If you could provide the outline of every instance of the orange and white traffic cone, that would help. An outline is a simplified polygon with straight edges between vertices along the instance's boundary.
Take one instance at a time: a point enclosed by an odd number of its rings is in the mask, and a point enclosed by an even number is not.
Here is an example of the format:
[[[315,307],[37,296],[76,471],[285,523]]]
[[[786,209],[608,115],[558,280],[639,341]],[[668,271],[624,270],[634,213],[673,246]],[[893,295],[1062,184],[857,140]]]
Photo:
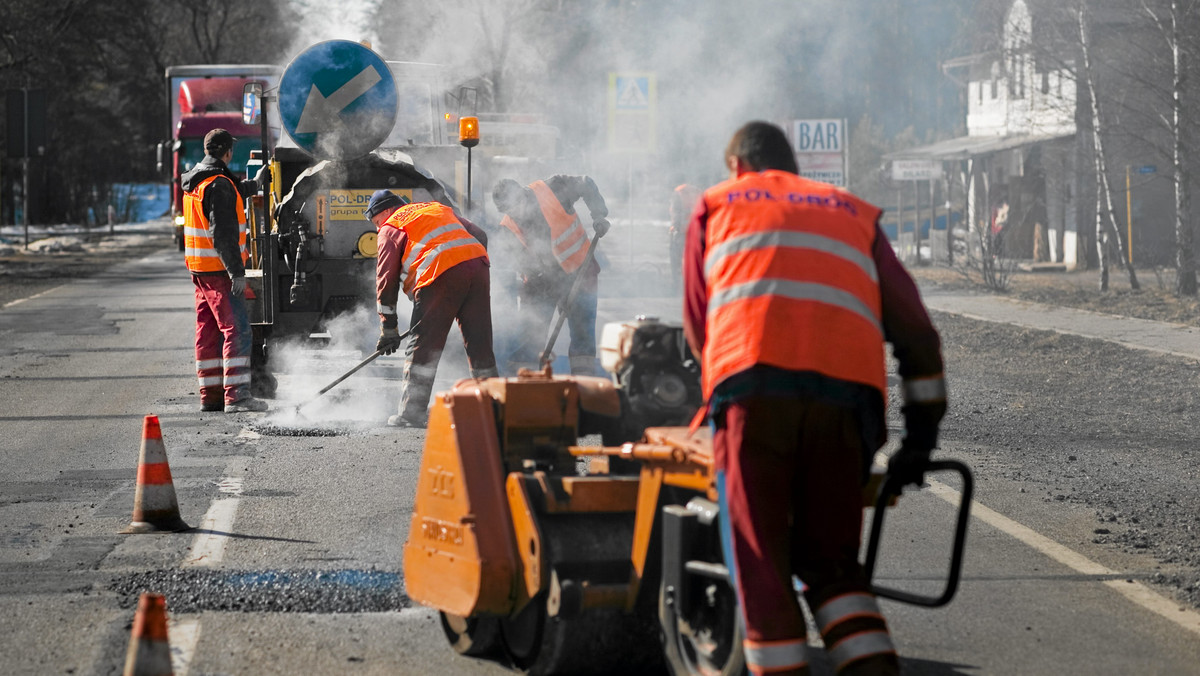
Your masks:
[[[143,435],[140,452],[135,499],[131,524],[120,533],[131,534],[184,531],[191,529],[181,518],[163,441],[158,416],[148,415],[144,418]]]
[[[165,598],[162,594],[144,593],[140,596],[133,626],[123,676],[171,676],[173,672],[168,635]]]

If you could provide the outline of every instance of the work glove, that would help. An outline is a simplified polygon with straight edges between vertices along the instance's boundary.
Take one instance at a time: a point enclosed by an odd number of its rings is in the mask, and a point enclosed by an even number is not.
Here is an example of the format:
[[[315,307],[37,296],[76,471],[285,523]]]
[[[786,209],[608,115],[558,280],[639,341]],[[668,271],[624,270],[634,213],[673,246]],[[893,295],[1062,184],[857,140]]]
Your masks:
[[[256,174],[255,179],[261,189],[267,186],[271,179],[271,173],[268,165],[263,165]]]
[[[402,343],[402,338],[397,327],[381,327],[381,333],[376,345],[376,351],[384,355],[389,355],[395,353]]]
[[[888,473],[896,477],[904,485],[912,485],[921,486],[924,482],[924,475],[930,460],[931,453],[937,444],[938,428],[946,409],[946,403],[941,401],[907,404],[901,409],[906,423],[899,450],[893,455],[888,464]]]
[[[244,276],[232,277],[231,286],[231,293],[236,296],[243,296],[246,286],[246,280]]]
[[[597,236],[602,237],[610,230],[610,224],[608,220],[604,218],[594,219],[592,225],[594,231]]]

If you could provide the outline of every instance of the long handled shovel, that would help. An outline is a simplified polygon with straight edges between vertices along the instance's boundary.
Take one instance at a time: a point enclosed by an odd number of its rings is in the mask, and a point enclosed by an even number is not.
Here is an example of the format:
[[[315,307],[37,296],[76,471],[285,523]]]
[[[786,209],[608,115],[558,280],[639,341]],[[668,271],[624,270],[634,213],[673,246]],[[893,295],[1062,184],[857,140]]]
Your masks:
[[[358,371],[369,364],[383,354],[377,350],[348,371],[343,374],[323,388],[314,396],[308,400],[299,404],[295,408],[295,413],[299,414],[302,407],[313,402]],[[405,338],[413,331],[411,327],[399,336],[402,341]]]
[[[558,318],[544,349],[539,358],[539,368],[544,370],[549,364],[552,349],[557,340],[571,303],[574,299],[581,284],[583,272],[589,267],[594,258],[596,245],[602,234],[596,233],[589,243],[585,259],[576,272],[571,286],[568,292],[558,305]]]

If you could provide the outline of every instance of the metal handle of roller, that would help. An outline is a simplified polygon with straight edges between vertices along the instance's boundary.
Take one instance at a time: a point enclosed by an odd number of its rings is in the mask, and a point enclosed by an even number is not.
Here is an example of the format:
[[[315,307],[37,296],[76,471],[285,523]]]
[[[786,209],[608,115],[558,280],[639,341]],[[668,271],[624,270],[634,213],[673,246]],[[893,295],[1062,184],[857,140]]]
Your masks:
[[[970,507],[973,495],[973,475],[965,464],[956,460],[929,461],[926,472],[952,471],[960,475],[962,481],[961,498],[956,521],[955,533],[949,571],[943,591],[938,596],[927,596],[871,584],[871,591],[877,596],[924,607],[939,607],[949,604],[956,592],[960,578]],[[875,503],[864,568],[868,583],[873,577],[887,504],[895,496],[899,496],[904,486],[897,477],[889,474],[881,488]]]

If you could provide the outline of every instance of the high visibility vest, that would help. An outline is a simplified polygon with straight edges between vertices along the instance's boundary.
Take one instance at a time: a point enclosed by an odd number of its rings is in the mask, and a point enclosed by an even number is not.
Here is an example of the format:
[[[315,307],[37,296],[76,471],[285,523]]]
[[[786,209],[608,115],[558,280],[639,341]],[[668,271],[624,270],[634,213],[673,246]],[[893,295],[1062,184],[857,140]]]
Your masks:
[[[477,258],[487,258],[486,249],[458,220],[451,208],[438,202],[423,202],[406,205],[398,209],[385,221],[384,225],[400,229],[406,233],[408,239],[403,254],[400,275],[401,287],[408,296],[417,289],[428,285],[442,273],[457,264]]]
[[[574,272],[582,266],[587,257],[588,238],[577,213],[568,213],[548,185],[543,181],[537,181],[529,185],[539,204],[542,213],[551,231],[551,249],[560,266],[568,273]],[[513,232],[524,246],[528,247],[527,239],[517,223],[506,214],[500,223]]]
[[[191,272],[213,272],[226,271],[213,242],[211,227],[203,206],[203,198],[208,187],[217,179],[232,180],[221,174],[217,174],[201,181],[194,190],[185,193],[183,199],[185,255],[186,265]],[[239,226],[239,246],[243,263],[248,260],[246,216],[241,199],[235,199],[235,205]],[[238,194],[234,184],[235,195]]]
[[[709,295],[702,362],[703,390],[707,398],[724,379],[758,364],[796,371],[805,371],[876,388],[887,397],[880,289],[872,252],[880,210],[845,191],[783,171],[769,170],[745,175],[710,188],[704,195],[707,211],[705,275]]]

